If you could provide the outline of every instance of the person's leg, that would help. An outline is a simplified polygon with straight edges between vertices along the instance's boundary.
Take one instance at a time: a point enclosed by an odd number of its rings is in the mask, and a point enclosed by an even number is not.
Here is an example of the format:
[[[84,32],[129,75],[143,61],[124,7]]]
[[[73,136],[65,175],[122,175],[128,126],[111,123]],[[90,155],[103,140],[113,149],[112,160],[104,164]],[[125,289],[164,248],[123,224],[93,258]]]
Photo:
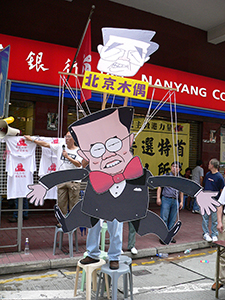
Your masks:
[[[160,216],[166,224],[168,228],[168,222],[170,210],[171,200],[172,199],[162,196],[162,201],[161,199],[162,204],[161,205]]]
[[[225,253],[223,253],[220,257],[220,265],[219,278],[219,282],[223,284],[225,284]],[[221,234],[221,232],[218,232],[218,239],[224,241],[225,241],[225,234],[224,230]],[[225,218],[223,215],[223,228],[225,228]]]
[[[100,222],[99,220],[96,225],[91,228],[88,229],[88,233],[86,243],[86,247],[89,258],[90,257],[94,259],[98,259],[98,256],[99,258],[101,252],[99,248],[100,240],[100,233],[101,229]]]
[[[123,223],[118,222],[115,218],[112,222],[107,221],[108,230],[110,237],[110,245],[108,251],[109,262],[110,261],[119,261],[119,258],[121,254],[122,248],[123,229]]]
[[[23,209],[29,209],[29,203],[27,198],[23,198]],[[26,218],[28,217],[28,212],[29,211],[25,210],[23,212],[23,217],[27,217]]]
[[[68,193],[67,184],[65,183],[61,184],[60,183],[57,187],[57,193],[58,197],[57,202],[58,206],[64,215],[66,216],[68,211]]]
[[[134,227],[132,223],[130,222],[128,222],[129,231],[128,238],[128,250],[130,250],[135,246],[136,238],[136,232]]]
[[[207,233],[209,234],[209,230],[208,226],[209,222],[209,216],[205,213],[202,217],[202,223],[203,235]]]
[[[218,236],[217,223],[217,212],[211,212],[211,217],[212,223],[211,225],[212,237],[215,236],[217,237]]]
[[[17,219],[18,217],[18,211],[15,211],[13,213],[13,218]],[[18,208],[18,198],[16,198],[15,201],[15,209],[17,210]]]
[[[178,209],[179,204],[177,200],[173,199],[172,199],[171,203],[169,216],[168,223],[168,229],[170,230],[174,225],[176,221]]]
[[[79,201],[80,187],[80,183],[78,182],[69,182],[68,185],[68,189],[69,205],[69,211],[71,211],[74,205]]]
[[[193,211],[200,211],[200,209],[197,203],[196,198],[196,196],[193,200],[193,209],[192,207]]]

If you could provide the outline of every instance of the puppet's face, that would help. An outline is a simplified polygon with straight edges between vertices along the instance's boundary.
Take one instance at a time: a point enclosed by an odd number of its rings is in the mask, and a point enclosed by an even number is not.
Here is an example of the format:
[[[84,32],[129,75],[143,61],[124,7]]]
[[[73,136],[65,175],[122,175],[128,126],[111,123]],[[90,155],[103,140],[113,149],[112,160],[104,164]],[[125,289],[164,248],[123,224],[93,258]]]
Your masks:
[[[133,76],[137,73],[139,69],[149,58],[147,55],[147,49],[150,45],[147,43],[133,39],[115,36],[111,35],[108,41],[105,45],[98,45],[98,51],[100,55],[100,59],[98,63],[97,69],[103,72],[109,73],[114,75],[123,76]]]
[[[83,158],[89,161],[89,166],[91,171],[101,171],[111,175],[114,175],[123,171],[128,163],[132,158],[132,153],[129,151],[133,141],[133,135],[130,135],[127,129],[119,120],[118,111],[116,111],[110,115],[95,121],[82,125],[71,128],[75,131],[79,141],[81,151],[79,153]]]

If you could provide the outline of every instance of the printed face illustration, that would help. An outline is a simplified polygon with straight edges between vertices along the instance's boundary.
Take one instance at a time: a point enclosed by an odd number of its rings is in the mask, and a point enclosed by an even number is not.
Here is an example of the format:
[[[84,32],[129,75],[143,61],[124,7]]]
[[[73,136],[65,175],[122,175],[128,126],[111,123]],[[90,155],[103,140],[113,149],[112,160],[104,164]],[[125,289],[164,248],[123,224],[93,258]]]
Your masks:
[[[91,171],[101,171],[110,175],[114,175],[123,171],[128,163],[132,158],[132,153],[129,151],[133,141],[133,135],[130,135],[127,128],[120,122],[118,115],[118,111],[112,112],[112,114],[95,121],[83,125],[72,127],[78,137],[81,150],[77,153],[85,159],[89,161],[89,166]]]
[[[134,76],[142,65],[151,58],[147,54],[147,50],[150,46],[150,44],[145,42],[129,38],[115,36],[111,35],[109,39],[105,45],[98,45],[98,51],[100,55],[100,59],[98,63],[97,70],[119,76],[128,76],[126,77]]]

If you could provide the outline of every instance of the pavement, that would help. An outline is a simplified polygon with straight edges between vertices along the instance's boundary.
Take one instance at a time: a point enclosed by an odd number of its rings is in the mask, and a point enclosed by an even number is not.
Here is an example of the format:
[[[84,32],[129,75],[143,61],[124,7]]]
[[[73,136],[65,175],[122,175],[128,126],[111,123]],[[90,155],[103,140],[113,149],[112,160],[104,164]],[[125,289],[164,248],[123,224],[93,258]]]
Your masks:
[[[55,228],[57,221],[53,213],[48,211],[43,212],[29,212],[29,219],[23,221],[21,252],[18,252],[16,246],[11,246],[16,244],[17,234],[16,223],[9,223],[8,219],[12,216],[7,213],[2,213],[1,219],[0,236],[0,275],[25,272],[55,269],[70,267],[74,267],[82,256],[86,249],[86,235],[84,231],[77,229],[78,243],[78,252],[76,252],[74,244],[73,255],[71,259],[69,255],[68,235],[64,233],[62,251],[57,246],[55,255],[53,255],[53,247]],[[127,250],[128,236],[128,224],[124,222],[123,241],[123,250],[125,254],[135,259],[152,257],[161,252],[170,254],[182,252],[188,249],[196,250],[211,247],[211,244],[202,239],[202,216],[199,214],[194,214],[190,211],[186,210],[179,211],[179,219],[182,223],[181,228],[175,238],[176,244],[164,245],[160,244],[158,237],[152,234],[142,236],[136,235],[136,247],[138,250],[138,255],[133,255]],[[28,256],[24,252],[25,238],[29,238],[29,243],[30,251]],[[150,209],[159,215],[161,209],[152,203]],[[109,236],[107,231],[106,236],[106,252],[109,245]]]

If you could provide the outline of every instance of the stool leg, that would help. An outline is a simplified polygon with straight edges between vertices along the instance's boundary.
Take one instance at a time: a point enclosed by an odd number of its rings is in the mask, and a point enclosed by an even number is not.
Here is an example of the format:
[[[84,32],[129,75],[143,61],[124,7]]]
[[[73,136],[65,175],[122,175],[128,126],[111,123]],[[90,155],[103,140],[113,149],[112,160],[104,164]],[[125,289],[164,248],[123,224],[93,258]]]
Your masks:
[[[61,230],[59,233],[59,249],[62,250],[63,234],[63,233]]]
[[[55,255],[56,248],[57,240],[57,229],[55,229],[54,241],[53,248],[53,255]]]
[[[78,252],[78,241],[77,234],[77,230],[74,231],[75,238],[75,242],[76,252]]]
[[[74,291],[74,298],[76,296],[77,292],[78,280],[80,267],[78,266],[77,265],[76,272],[75,284]]]
[[[101,251],[105,251],[105,237],[107,229],[103,228],[102,227],[101,238]]]
[[[127,274],[124,274],[123,277],[123,283],[124,293],[124,297],[125,299],[128,298],[128,279]]]
[[[131,300],[133,300],[133,282],[132,273],[131,273],[127,276],[129,276],[130,290],[130,296]]]
[[[68,233],[69,245],[69,251],[70,257],[73,257],[73,233],[71,232]]]
[[[97,289],[97,270],[95,270],[92,272],[92,276],[93,288],[92,286],[93,291],[96,291]]]
[[[113,275],[112,280],[112,300],[117,300],[117,291],[118,281],[116,280],[115,279]]]
[[[107,274],[105,274],[105,282],[107,294],[107,298],[110,299],[109,288],[109,283]]]
[[[100,271],[99,279],[97,287],[96,295],[95,300],[98,300],[98,297],[101,284],[101,281],[103,273],[101,272]]]
[[[91,300],[91,281],[92,273],[89,271],[87,271],[86,274],[86,300]]]
[[[84,285],[86,281],[86,273],[84,269],[83,268],[82,274],[81,287],[81,291],[84,291]]]

